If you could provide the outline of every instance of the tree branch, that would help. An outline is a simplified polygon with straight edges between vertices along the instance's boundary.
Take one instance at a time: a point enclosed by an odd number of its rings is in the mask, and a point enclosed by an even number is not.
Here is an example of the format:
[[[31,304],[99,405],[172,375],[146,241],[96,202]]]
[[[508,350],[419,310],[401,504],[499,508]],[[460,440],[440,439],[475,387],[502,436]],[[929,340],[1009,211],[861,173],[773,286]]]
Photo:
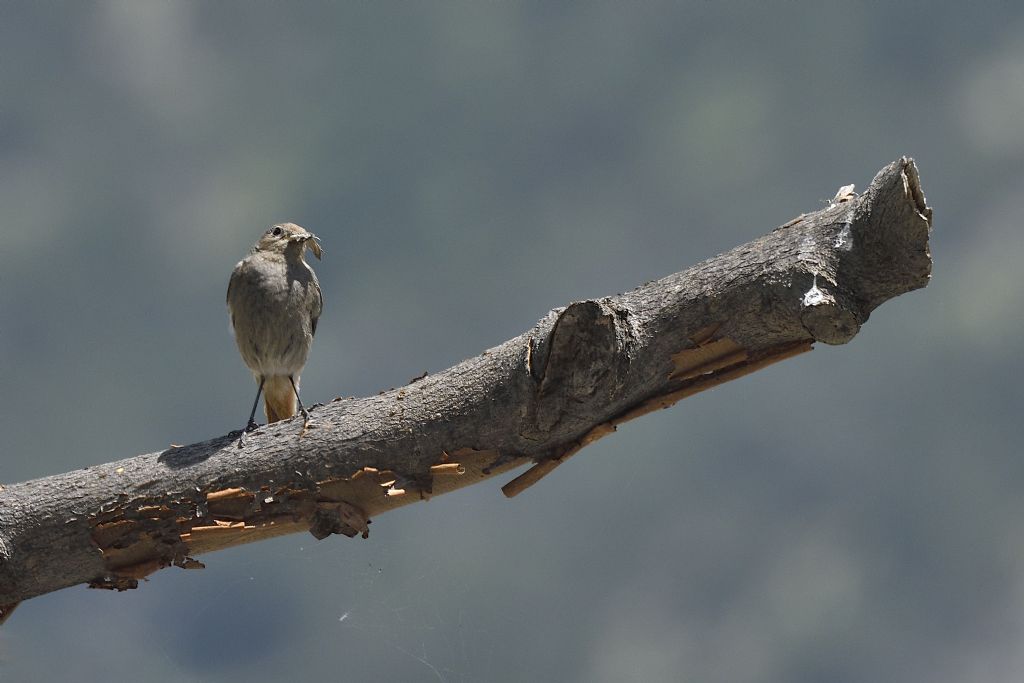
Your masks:
[[[164,566],[201,567],[196,554],[306,529],[319,539],[334,533],[366,536],[370,516],[489,478],[533,461],[533,467],[503,488],[507,496],[515,496],[590,443],[613,431],[616,425],[811,348],[815,340],[835,345],[849,341],[881,302],[927,284],[931,266],[928,243],[931,221],[913,162],[905,157],[884,168],[861,197],[844,187],[825,209],[798,217],[761,238],[692,267],[618,296],[577,302],[549,313],[527,332],[439,374],[419,378],[403,388],[360,399],[338,399],[312,412],[314,422],[305,432],[297,419],[259,428],[240,450],[233,435],[9,486],[0,490],[0,620],[21,600],[80,583],[115,589],[135,588],[137,580]]]

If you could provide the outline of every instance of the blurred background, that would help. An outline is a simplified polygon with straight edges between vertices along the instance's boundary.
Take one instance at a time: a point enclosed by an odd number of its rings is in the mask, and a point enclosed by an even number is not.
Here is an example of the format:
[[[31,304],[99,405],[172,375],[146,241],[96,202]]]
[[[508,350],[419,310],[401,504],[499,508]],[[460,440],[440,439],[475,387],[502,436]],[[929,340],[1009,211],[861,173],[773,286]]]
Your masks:
[[[630,289],[760,236],[854,183],[862,190],[878,170],[901,155],[915,157],[935,219],[933,284],[882,305],[850,344],[801,356],[624,426],[516,500],[503,499],[496,480],[376,519],[370,540],[292,536],[203,557],[207,570],[159,572],[136,591],[114,594],[77,587],[25,602],[0,632],[0,679],[14,681],[786,681],[1019,681],[1024,675],[1024,477],[1021,421],[1024,150],[1024,5],[1013,3],[733,2],[124,2],[3,2],[0,14],[0,482],[22,481],[220,435],[242,426],[255,386],[229,335],[224,298],[230,270],[271,222],[294,220],[321,236],[326,256],[316,266],[327,302],[302,389],[308,402],[371,394],[446,367],[520,333],[555,306]]]

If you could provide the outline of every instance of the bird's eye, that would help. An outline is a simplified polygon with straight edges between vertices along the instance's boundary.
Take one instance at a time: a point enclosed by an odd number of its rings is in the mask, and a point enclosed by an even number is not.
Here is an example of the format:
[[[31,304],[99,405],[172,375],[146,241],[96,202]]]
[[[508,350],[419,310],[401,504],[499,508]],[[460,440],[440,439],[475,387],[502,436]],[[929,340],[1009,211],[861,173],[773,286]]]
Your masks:
[[[279,226],[275,226],[272,231],[273,236],[279,236],[281,235],[283,231],[281,227]]]

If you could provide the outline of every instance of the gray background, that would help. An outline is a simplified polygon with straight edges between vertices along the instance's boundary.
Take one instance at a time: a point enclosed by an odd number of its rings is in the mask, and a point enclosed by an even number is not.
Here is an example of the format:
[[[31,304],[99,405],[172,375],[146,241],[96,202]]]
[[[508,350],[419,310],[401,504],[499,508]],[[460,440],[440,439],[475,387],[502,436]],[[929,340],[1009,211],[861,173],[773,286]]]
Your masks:
[[[302,387],[309,402],[373,393],[457,362],[525,330],[553,306],[625,290],[750,240],[829,198],[842,183],[865,187],[877,170],[904,153],[916,158],[935,218],[933,284],[880,307],[851,345],[817,350],[629,424],[514,501],[502,498],[496,481],[381,517],[369,541],[297,535],[207,556],[205,571],[166,570],[126,595],[72,588],[25,603],[0,633],[0,678],[13,681],[279,681],[1018,681],[1024,674],[1024,471],[1020,439],[1024,145],[1024,4],[982,3],[356,2],[2,3],[0,11],[0,482],[20,481],[223,434],[242,425],[255,388],[228,332],[224,295],[230,269],[271,221],[294,220],[320,235],[327,253],[318,270],[327,304]]]

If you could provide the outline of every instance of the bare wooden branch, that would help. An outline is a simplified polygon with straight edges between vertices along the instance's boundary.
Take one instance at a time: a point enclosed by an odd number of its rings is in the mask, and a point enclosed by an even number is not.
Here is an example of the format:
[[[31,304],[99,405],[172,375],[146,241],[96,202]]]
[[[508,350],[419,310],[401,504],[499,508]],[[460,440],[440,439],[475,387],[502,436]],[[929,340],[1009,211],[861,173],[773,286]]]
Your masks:
[[[315,423],[303,431],[301,419],[281,422],[256,430],[241,450],[232,435],[5,487],[0,494],[0,616],[7,616],[18,601],[79,583],[124,590],[163,566],[201,567],[195,556],[221,548],[303,530],[319,538],[334,534],[367,536],[371,516],[472,484],[531,462],[533,467],[503,488],[514,497],[591,442],[614,431],[616,425],[811,348],[815,340],[835,345],[849,341],[881,302],[927,284],[931,266],[928,243],[931,221],[913,161],[903,158],[884,168],[861,197],[845,186],[825,209],[800,216],[765,236],[678,273],[617,296],[577,302],[549,313],[527,332],[439,374],[422,377],[404,387],[361,399],[338,399],[311,412]]]

